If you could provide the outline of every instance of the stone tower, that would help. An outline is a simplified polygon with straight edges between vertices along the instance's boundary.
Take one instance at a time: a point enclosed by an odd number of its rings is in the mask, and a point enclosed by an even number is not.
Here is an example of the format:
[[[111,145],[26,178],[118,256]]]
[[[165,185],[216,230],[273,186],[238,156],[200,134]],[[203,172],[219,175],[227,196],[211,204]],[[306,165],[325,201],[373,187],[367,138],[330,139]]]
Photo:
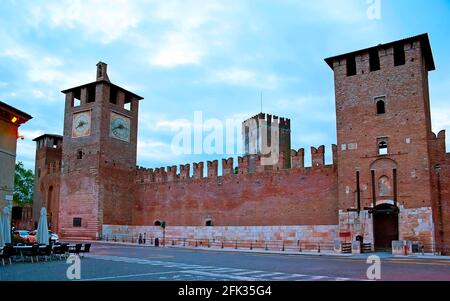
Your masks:
[[[56,231],[58,227],[59,197],[60,180],[62,145],[63,137],[58,135],[44,134],[32,140],[36,142],[35,180],[33,199],[33,220],[35,225],[38,223],[40,215],[40,211],[42,207],[46,207],[48,216],[48,222],[50,229]]]
[[[97,77],[95,82],[61,91],[66,95],[65,105],[64,134],[62,157],[62,168],[60,196],[59,231],[63,237],[70,237],[99,238],[103,224],[130,224],[133,198],[132,190],[133,172],[136,166],[138,114],[139,101],[143,98],[110,82],[107,72],[107,64],[100,62],[97,66]]]
[[[336,102],[338,156],[338,203],[342,216],[350,211],[358,213],[352,215],[356,220],[348,224],[359,224],[362,228],[353,230],[353,236],[358,235],[364,236],[364,240],[369,242],[373,240],[377,249],[390,249],[392,241],[405,239],[419,241],[427,245],[432,245],[434,239],[430,166],[431,160],[429,140],[432,136],[428,84],[428,72],[435,69],[429,37],[425,34],[325,59],[329,66],[334,70]],[[341,231],[348,228],[344,217],[341,221]],[[366,208],[369,215],[359,215]]]
[[[243,122],[242,127],[242,135],[244,150],[244,155],[250,155],[251,159],[249,163],[249,168],[250,172],[254,172],[256,168],[254,165],[256,161],[252,159],[252,155],[259,155],[263,157],[269,157],[273,155],[263,148],[263,144],[267,145],[272,151],[272,147],[277,146],[278,161],[274,162],[275,164],[265,166],[265,169],[272,169],[276,166],[282,169],[286,169],[291,167],[291,138],[290,119],[270,115],[270,114],[261,113]]]

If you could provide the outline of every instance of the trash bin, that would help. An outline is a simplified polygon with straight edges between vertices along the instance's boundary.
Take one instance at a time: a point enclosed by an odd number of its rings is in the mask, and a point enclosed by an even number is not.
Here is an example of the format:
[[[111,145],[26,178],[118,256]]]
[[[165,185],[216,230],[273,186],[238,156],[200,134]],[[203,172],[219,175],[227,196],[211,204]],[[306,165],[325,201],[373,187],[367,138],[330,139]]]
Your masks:
[[[155,247],[159,247],[159,239],[157,238],[156,237],[154,243],[155,241]]]

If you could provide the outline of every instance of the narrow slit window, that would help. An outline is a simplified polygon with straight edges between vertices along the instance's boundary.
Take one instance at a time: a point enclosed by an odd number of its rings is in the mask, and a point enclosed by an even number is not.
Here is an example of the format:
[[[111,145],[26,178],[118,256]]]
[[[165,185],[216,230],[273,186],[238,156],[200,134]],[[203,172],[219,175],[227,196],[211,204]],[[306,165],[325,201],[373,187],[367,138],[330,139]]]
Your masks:
[[[402,44],[394,47],[394,66],[406,65],[405,64],[406,60],[405,55],[404,45]]]
[[[370,51],[369,55],[370,65],[370,70],[371,72],[380,70],[380,58],[379,56],[378,49],[377,49]]]
[[[356,75],[356,61],[355,56],[350,56],[348,57],[347,58],[347,76],[351,76]]]
[[[78,150],[77,153],[77,159],[81,160],[82,158],[83,160],[83,151],[82,150]]]

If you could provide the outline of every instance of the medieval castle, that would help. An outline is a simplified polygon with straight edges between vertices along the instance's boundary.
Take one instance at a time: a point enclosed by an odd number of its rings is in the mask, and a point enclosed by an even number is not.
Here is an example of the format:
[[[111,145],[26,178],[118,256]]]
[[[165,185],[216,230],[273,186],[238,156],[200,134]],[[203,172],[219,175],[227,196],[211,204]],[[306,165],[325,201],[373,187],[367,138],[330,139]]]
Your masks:
[[[251,239],[260,237],[290,240],[340,241],[361,238],[375,249],[390,249],[392,241],[403,240],[418,241],[430,251],[450,252],[450,154],[445,151],[445,131],[434,134],[431,127],[428,75],[435,67],[428,35],[425,34],[329,58],[325,60],[334,73],[337,126],[337,144],[332,146],[333,163],[326,166],[324,158],[325,146],[311,147],[312,167],[305,167],[304,149],[291,150],[290,120],[260,113],[253,119],[266,121],[272,127],[279,127],[280,160],[273,167],[261,166],[259,154],[246,154],[234,162],[232,158],[222,160],[220,173],[218,161],[194,163],[192,172],[190,164],[164,168],[146,169],[136,166],[138,110],[141,97],[114,84],[108,79],[106,63],[97,64],[97,81],[62,91],[65,95],[64,136],[46,134],[36,138],[36,178],[34,200],[34,218],[39,219],[39,208],[47,207],[51,227],[63,237],[99,239],[112,232],[150,230],[163,219],[176,235],[232,235]],[[251,131],[242,130],[248,143]]]

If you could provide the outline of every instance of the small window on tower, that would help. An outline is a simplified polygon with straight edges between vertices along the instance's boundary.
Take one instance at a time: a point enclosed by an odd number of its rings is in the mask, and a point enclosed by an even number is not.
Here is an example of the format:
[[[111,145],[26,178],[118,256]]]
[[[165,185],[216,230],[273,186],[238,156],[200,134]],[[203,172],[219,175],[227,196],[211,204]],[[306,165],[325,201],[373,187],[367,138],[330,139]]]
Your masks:
[[[386,138],[381,138],[379,139],[378,140],[378,151],[379,155],[388,155],[388,139]]]
[[[82,227],[82,218],[76,217],[77,218],[73,218],[73,227]]]
[[[213,223],[211,219],[207,219],[205,222],[205,226],[209,227],[213,226]]]
[[[406,61],[405,56],[405,52],[403,43],[394,47],[394,66],[397,66],[404,65]]]
[[[370,51],[369,55],[370,65],[370,70],[371,72],[375,71],[380,70],[380,61],[378,49],[373,49],[375,50]]]
[[[125,103],[124,107],[125,109],[126,110],[131,111],[131,102],[127,102],[129,103]]]
[[[81,100],[77,98],[74,98],[73,103],[73,107],[77,107],[81,105]]]
[[[348,56],[347,59],[347,76],[351,76],[356,75],[356,61],[355,56]]]
[[[379,115],[384,114],[386,113],[385,102],[385,100],[383,99],[378,99],[376,103],[377,110],[377,114]]]
[[[82,150],[78,150],[77,153],[77,159],[81,160],[82,158],[83,160],[83,151]]]

